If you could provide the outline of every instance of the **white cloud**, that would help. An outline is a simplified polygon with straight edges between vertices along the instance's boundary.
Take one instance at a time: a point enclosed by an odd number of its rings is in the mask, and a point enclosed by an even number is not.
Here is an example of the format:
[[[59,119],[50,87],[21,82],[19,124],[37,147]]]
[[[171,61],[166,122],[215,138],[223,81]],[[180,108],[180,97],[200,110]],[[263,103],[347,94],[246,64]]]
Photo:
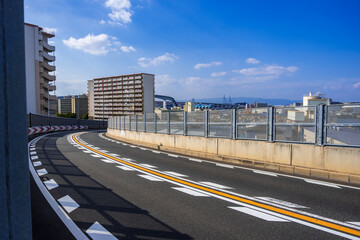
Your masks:
[[[252,64],[256,64],[260,63],[260,61],[254,58],[247,58],[246,61],[246,63]]]
[[[106,21],[102,19],[98,22],[101,24],[105,24],[106,22]]]
[[[136,51],[135,47],[129,46],[122,46],[120,42],[116,41],[118,39],[115,37],[113,37],[103,33],[98,35],[88,34],[86,37],[77,39],[71,37],[67,40],[63,40],[63,43],[69,47],[74,49],[81,50],[87,53],[94,55],[106,55],[110,51],[114,52],[118,52],[119,47],[121,51],[126,52]]]
[[[177,80],[169,75],[167,74],[165,75],[156,75],[155,78],[155,83],[156,87],[158,87],[167,86],[172,84],[177,83]]]
[[[217,77],[224,76],[226,75],[226,72],[214,72],[210,75],[213,77]]]
[[[270,80],[279,78],[282,75],[288,73],[293,73],[297,71],[298,67],[294,66],[284,67],[285,66],[273,65],[270,65],[261,67],[253,68],[246,68],[238,70],[234,70],[232,71],[241,74],[250,78],[250,79],[257,80]]]
[[[128,52],[126,53],[133,51],[135,52],[136,50],[134,47],[130,46],[121,46],[120,49],[124,52]]]
[[[218,66],[222,65],[222,62],[212,62],[210,63],[199,63],[194,66],[194,68],[198,70],[202,68],[208,68],[214,66]]]
[[[43,28],[43,31],[47,33],[55,35],[58,30],[59,29],[53,28]]]
[[[353,88],[360,88],[360,82],[356,82],[358,83],[354,83],[353,86],[352,84]]]
[[[174,54],[170,53],[166,53],[162,55],[154,58],[148,58],[142,57],[138,59],[138,64],[143,67],[154,66],[156,66],[163,63],[168,62],[173,63],[178,57]]]
[[[131,4],[130,0],[108,0],[104,3],[106,7],[111,9],[111,13],[107,14],[110,18],[112,20],[107,22],[111,23],[122,24],[126,24],[132,22],[131,17],[134,14],[131,10]]]

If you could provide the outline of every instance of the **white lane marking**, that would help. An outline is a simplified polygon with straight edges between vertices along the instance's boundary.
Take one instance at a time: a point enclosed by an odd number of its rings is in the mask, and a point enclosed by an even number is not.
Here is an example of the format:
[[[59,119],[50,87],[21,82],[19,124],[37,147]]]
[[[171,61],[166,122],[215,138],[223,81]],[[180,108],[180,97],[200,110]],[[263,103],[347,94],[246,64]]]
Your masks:
[[[306,179],[304,179],[306,182],[314,184],[326,186],[336,188],[342,188],[337,185],[330,183],[321,181]]]
[[[31,160],[35,160],[40,158],[37,156],[31,156]]]
[[[154,153],[159,153],[157,154],[161,153],[161,152],[153,150],[151,151]]]
[[[44,183],[48,190],[51,190],[59,186],[55,181],[56,180],[51,179],[50,180],[44,181]]]
[[[87,148],[80,146],[82,147],[76,147],[79,149],[87,149]]]
[[[347,222],[354,225],[360,226],[360,222]]]
[[[135,171],[135,169],[125,166],[116,166],[116,167],[126,171]]]
[[[229,168],[233,169],[234,167],[234,166],[226,164],[216,163],[216,166],[225,167],[225,168]]]
[[[38,175],[40,176],[44,175],[48,173],[46,169],[44,168],[42,169],[37,170]]]
[[[98,147],[91,147],[96,150],[100,150],[100,148]]]
[[[35,167],[40,166],[42,165],[41,161],[36,161],[38,162],[33,162],[33,164]]]
[[[153,181],[164,181],[161,179],[150,175],[142,174],[137,175],[148,180]]]
[[[201,183],[209,186],[218,188],[223,189],[233,189],[233,188],[218,184],[210,182],[199,182]]]
[[[149,168],[156,168],[158,167],[148,164],[138,164],[142,167]]]
[[[35,151],[36,150],[35,147],[33,147],[28,150],[32,151]]]
[[[30,151],[30,155],[36,155],[38,153],[36,151],[32,151],[31,153]]]
[[[79,207],[80,205],[75,202],[69,195],[67,195],[59,199],[58,200],[58,201],[68,213],[70,213]]]
[[[141,147],[139,148],[142,150],[148,150],[148,149]]]
[[[179,177],[187,177],[189,176],[178,173],[170,171],[164,171],[162,172],[168,175],[171,175]]]
[[[121,143],[122,145],[127,146],[129,144],[123,143]]]
[[[94,153],[92,151],[88,150],[83,150],[84,153]]]
[[[106,154],[114,157],[120,157],[120,155],[118,154]]]
[[[117,238],[115,237],[100,224],[101,223],[95,222],[86,232],[92,239],[97,240],[117,240]]]
[[[254,173],[256,173],[270,176],[277,177],[277,174],[270,172],[263,171],[257,170],[253,170]]]
[[[181,187],[172,187],[172,189],[174,189],[178,191],[180,191],[187,194],[194,196],[201,197],[209,197],[209,195],[203,193],[198,191],[196,191],[192,189]]]
[[[168,156],[178,158],[179,156],[180,155],[171,154],[167,154]]]
[[[191,161],[197,162],[201,162],[203,161],[198,159],[192,158],[187,158]]]
[[[37,174],[31,162],[30,157],[29,160],[29,168],[35,182],[39,188],[41,192],[46,199],[49,204],[69,230],[74,236],[77,239],[88,239],[88,238],[71,219],[59,205],[51,195],[48,190],[47,190]],[[44,137],[55,134],[57,133],[51,133],[38,137],[30,142],[30,147],[32,145],[31,144],[35,144],[38,140]]]
[[[99,159],[102,161],[106,163],[114,163],[114,161],[113,160],[103,159]]]
[[[128,162],[135,161],[133,159],[129,158],[122,158],[120,159]]]
[[[274,203],[291,208],[309,208],[307,207],[293,203],[277,199],[269,197],[255,197],[256,199],[260,199],[266,201]]]
[[[132,145],[130,145],[130,147],[135,148],[138,146]]]
[[[105,153],[109,152],[106,150],[99,150],[99,152]]]
[[[268,221],[277,222],[289,222],[289,221],[272,215],[264,213],[264,212],[257,211],[253,209],[245,207],[229,207],[227,208],[233,209],[258,218]]]
[[[104,157],[102,155],[94,154],[89,155],[93,157],[99,158]]]

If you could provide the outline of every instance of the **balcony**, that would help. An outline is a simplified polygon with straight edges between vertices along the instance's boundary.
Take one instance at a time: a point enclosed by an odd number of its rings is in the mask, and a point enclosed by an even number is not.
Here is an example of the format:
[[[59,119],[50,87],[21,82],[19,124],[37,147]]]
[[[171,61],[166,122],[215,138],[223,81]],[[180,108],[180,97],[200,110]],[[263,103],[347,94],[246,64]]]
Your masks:
[[[43,72],[40,74],[41,76],[42,77],[48,81],[55,81],[56,80],[56,76],[48,74],[47,72]]]
[[[49,100],[52,101],[56,101],[57,99],[58,98],[54,95],[49,95]]]
[[[56,69],[56,67],[52,65],[50,65],[46,62],[41,62],[40,65],[44,68],[48,70],[50,72],[57,70]]]
[[[50,52],[54,52],[55,50],[55,46],[50,45],[45,41],[40,41],[45,51]]]
[[[48,87],[49,91],[52,91],[56,90],[56,85],[49,85],[49,89]]]
[[[41,54],[44,58],[50,62],[55,61],[55,56],[50,55],[46,52],[42,52]]]

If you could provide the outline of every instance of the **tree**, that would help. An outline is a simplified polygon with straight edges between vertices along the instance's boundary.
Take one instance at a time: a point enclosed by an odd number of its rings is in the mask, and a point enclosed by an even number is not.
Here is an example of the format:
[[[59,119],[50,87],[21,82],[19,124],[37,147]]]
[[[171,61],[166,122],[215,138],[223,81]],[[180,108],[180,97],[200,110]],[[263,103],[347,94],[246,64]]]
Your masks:
[[[88,113],[84,114],[81,118],[82,119],[88,119]]]

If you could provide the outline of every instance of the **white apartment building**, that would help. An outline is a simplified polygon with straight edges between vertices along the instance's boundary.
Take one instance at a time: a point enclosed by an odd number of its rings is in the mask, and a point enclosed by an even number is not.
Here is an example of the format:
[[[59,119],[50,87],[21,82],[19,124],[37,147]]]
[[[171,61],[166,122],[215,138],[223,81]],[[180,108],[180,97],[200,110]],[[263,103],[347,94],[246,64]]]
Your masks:
[[[56,47],[49,45],[48,40],[54,37],[54,35],[46,32],[40,27],[32,24],[25,23],[25,55],[26,77],[27,110],[27,113],[31,113],[54,116],[56,113],[56,103],[57,99],[55,95],[56,86],[55,83],[56,78],[54,74],[51,74],[56,70],[54,63],[55,59],[54,52]]]
[[[136,74],[124,75],[100,78],[97,78],[88,82],[89,109],[93,105],[94,110],[90,109],[89,110],[89,118],[102,119],[106,119],[113,116],[134,115],[138,115],[146,113],[153,113],[155,104],[154,99],[154,74],[138,73]],[[93,85],[93,104],[91,103],[92,99],[90,98],[92,89],[92,83]],[[93,111],[93,116],[90,115]]]

